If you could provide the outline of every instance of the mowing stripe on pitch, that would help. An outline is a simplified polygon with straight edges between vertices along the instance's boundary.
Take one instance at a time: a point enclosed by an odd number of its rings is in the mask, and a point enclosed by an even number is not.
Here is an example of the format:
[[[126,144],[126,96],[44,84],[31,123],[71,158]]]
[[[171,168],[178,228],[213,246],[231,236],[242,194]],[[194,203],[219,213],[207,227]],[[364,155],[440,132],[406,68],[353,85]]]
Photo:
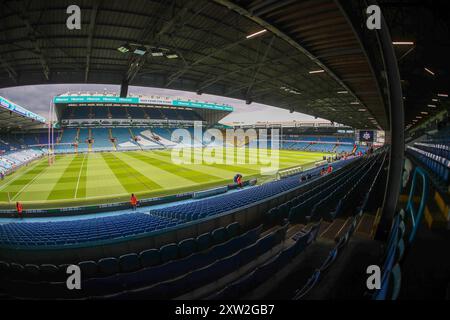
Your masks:
[[[102,154],[102,156],[111,170],[127,192],[130,193],[141,191],[163,189],[163,187],[145,176],[130,166],[119,158],[113,153],[107,154]]]
[[[199,170],[192,169],[188,169],[184,167],[174,164],[168,161],[159,160],[151,157],[145,154],[139,153],[131,153],[127,155],[144,162],[152,166],[155,166],[162,170],[166,171],[169,173],[177,175],[196,183],[201,183],[210,182],[218,179],[218,177],[210,175],[206,173]]]
[[[83,168],[84,164],[87,154],[84,154],[83,160],[81,166],[79,173],[77,182],[75,190],[74,198],[77,198],[78,191],[81,177],[83,172]]]
[[[81,168],[82,158],[78,155],[73,157],[73,158],[65,169],[62,174],[58,180],[55,184],[47,198],[49,200],[69,199],[73,199],[73,191],[76,185],[78,174]]]
[[[11,199],[11,201],[14,201],[17,197],[19,195],[30,185],[39,177],[45,172],[47,168],[45,166],[36,176],[25,185],[24,185],[22,189],[15,194]]]
[[[4,189],[4,188],[8,186],[15,181],[20,178],[27,174],[31,171],[35,169],[38,165],[42,164],[43,159],[42,159],[39,161],[30,168],[29,167],[26,171],[25,169],[21,174],[18,174],[10,180],[8,181],[4,184],[0,186],[0,191]]]

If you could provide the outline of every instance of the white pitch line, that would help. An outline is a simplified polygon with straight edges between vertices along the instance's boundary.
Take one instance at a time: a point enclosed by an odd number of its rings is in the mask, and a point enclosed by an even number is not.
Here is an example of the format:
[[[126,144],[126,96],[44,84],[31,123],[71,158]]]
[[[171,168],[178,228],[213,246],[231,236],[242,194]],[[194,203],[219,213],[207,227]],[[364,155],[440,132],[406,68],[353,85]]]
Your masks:
[[[81,168],[80,169],[80,170],[77,183],[75,193],[74,199],[78,198],[77,197],[77,194],[79,186],[79,184],[80,180],[83,167],[86,156],[86,154],[84,154],[84,155]]]
[[[11,197],[11,201],[14,201],[17,197],[19,195],[30,185],[39,177],[46,171],[45,168],[42,172],[37,175],[27,184],[17,193],[15,195],[12,199]]]
[[[10,185],[11,183],[27,174],[28,172],[32,170],[42,162],[40,161],[39,161],[27,170],[23,172],[23,173],[16,176],[12,179],[8,181],[0,187],[0,191],[4,189],[6,187]]]

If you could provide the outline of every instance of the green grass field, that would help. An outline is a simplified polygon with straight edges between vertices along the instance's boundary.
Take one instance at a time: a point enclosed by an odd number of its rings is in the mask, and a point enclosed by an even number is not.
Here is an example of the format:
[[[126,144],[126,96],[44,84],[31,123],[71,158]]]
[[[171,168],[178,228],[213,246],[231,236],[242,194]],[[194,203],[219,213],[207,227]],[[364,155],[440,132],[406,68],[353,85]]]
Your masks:
[[[256,177],[263,179],[269,179],[261,176],[260,168],[267,165],[261,164],[228,165],[224,164],[189,164],[177,165],[172,162],[171,152],[167,150],[160,151],[146,151],[103,153],[96,153],[73,155],[57,155],[53,165],[49,165],[46,157],[20,169],[0,182],[0,209],[13,208],[16,201],[23,202],[26,209],[37,208],[53,208],[121,201],[128,200],[131,193],[135,193],[140,198],[174,194],[194,190],[201,190],[230,183],[236,173],[241,173],[245,179]],[[301,166],[310,167],[317,161],[322,160],[324,153],[318,153],[282,150],[279,154],[279,169],[284,169]]]

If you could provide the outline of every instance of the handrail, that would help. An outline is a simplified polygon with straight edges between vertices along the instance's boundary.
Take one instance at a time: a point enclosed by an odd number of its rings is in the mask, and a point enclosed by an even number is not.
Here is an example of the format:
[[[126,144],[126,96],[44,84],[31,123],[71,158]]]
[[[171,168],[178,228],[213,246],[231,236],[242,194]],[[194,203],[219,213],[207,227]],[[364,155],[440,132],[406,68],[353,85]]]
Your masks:
[[[413,177],[412,184],[406,208],[406,213],[410,215],[412,222],[413,228],[409,237],[408,243],[411,244],[414,240],[418,229],[420,225],[428,198],[429,192],[429,179],[427,174],[421,167],[416,167]],[[414,195],[416,191],[417,185],[417,181],[418,177],[422,178],[422,193],[420,202],[418,210],[416,212],[414,205]]]

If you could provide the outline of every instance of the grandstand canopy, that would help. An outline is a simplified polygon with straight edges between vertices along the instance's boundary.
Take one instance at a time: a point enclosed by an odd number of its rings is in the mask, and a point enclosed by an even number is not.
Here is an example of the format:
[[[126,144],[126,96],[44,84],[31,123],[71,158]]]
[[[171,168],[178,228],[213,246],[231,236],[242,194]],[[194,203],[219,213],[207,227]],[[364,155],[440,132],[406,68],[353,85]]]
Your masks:
[[[215,124],[235,110],[232,106],[225,104],[220,104],[183,98],[175,97],[154,96],[132,95],[123,98],[116,94],[110,93],[84,92],[74,93],[68,93],[59,95],[53,98],[53,102],[55,106],[56,113],[59,121],[69,119],[64,119],[65,110],[80,106],[84,107],[88,106],[93,108],[93,121],[97,120],[101,117],[95,115],[95,108],[106,107],[116,108],[120,107],[127,108],[148,108],[182,110],[186,110],[194,112],[201,116],[201,118],[210,124]],[[149,118],[146,124],[157,123],[161,123],[160,118],[152,119]],[[137,117],[130,115],[130,119]],[[142,113],[141,120],[144,119]]]
[[[366,49],[342,6],[345,1],[325,0],[283,1],[267,0],[242,1],[236,0],[140,0],[78,1],[81,11],[81,30],[68,30],[66,8],[74,2],[65,0],[15,1],[1,1],[0,78],[0,87],[53,83],[88,83],[125,84],[166,88],[213,94],[262,103],[312,115],[359,128],[387,129],[388,125],[387,109],[377,70],[370,62]]]
[[[45,125],[46,119],[6,99],[0,96],[0,130],[28,129],[41,128]]]

